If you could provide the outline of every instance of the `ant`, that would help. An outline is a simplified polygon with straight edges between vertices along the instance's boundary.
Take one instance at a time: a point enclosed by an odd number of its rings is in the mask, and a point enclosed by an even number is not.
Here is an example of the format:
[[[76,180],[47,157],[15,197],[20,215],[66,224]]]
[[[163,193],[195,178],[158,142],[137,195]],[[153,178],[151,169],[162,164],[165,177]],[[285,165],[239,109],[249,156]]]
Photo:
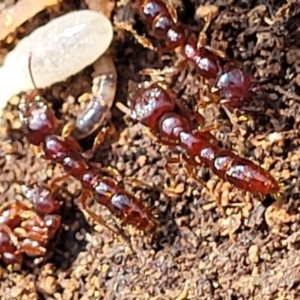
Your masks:
[[[104,206],[115,216],[120,219],[125,223],[130,224],[141,230],[148,232],[152,232],[156,229],[157,223],[150,210],[142,204],[140,200],[133,195],[126,191],[121,183],[117,181],[118,170],[110,168],[100,168],[92,164],[83,156],[82,151],[77,141],[69,137],[71,130],[72,130],[68,124],[64,126],[61,136],[56,134],[58,127],[58,121],[55,116],[53,109],[47,104],[46,100],[37,95],[37,89],[33,77],[31,67],[31,54],[29,60],[29,68],[30,76],[35,88],[33,91],[29,92],[22,97],[19,106],[19,113],[23,128],[23,132],[30,143],[36,147],[41,157],[50,161],[53,163],[61,165],[66,173],[52,180],[52,184],[56,185],[59,182],[71,176],[80,181],[83,189],[80,200],[84,208],[93,219],[115,233],[121,234],[108,226],[103,219],[88,208],[86,203],[91,195],[99,204]],[[132,179],[124,179],[123,182],[137,182],[139,181]],[[103,140],[102,131],[100,136],[95,141],[96,145],[99,139]]]
[[[24,203],[18,202],[6,205],[0,209],[0,260],[6,265],[22,264],[24,260],[24,255],[32,257],[39,257],[45,255],[49,243],[54,237],[61,225],[61,216],[57,214],[61,205],[57,199],[57,189],[49,188],[45,186],[39,186],[35,183],[30,185],[21,185],[24,194],[29,201]]]
[[[178,100],[171,90],[162,86],[158,83],[152,83],[148,86],[138,89],[136,93],[132,93],[129,97],[128,103],[131,117],[136,120],[149,129],[151,134],[155,136],[162,144],[173,146],[180,146],[185,152],[183,158],[186,162],[187,170],[193,178],[199,181],[194,174],[193,168],[200,165],[204,165],[210,168],[214,174],[218,176],[223,180],[227,181],[236,187],[254,194],[269,195],[275,195],[279,194],[281,188],[276,180],[266,171],[251,161],[241,157],[228,150],[224,150],[218,146],[218,141],[209,131],[211,127],[204,127],[204,118],[200,115],[195,117],[202,127],[197,129],[190,114],[182,108]],[[175,163],[180,162],[180,158],[175,158],[168,161],[167,166],[167,171],[170,172],[168,165]],[[204,186],[206,183],[201,182]]]
[[[176,10],[170,0],[166,3],[161,0],[137,0],[135,6],[139,16],[149,29],[149,34],[155,38],[164,42],[164,47],[154,47],[148,39],[138,34],[129,24],[123,23],[117,23],[117,28],[123,29],[132,33],[136,40],[145,47],[162,53],[175,50],[183,58],[177,67],[162,71],[147,69],[141,72],[145,75],[162,75],[168,73],[174,74],[187,67],[188,61],[192,62],[201,78],[202,83],[207,82],[210,102],[219,103],[233,123],[233,117],[232,113],[233,109],[238,108],[241,110],[251,112],[258,112],[254,108],[243,106],[259,89],[256,85],[253,76],[245,72],[233,64],[222,51],[214,49],[206,44],[206,33],[215,12],[209,11],[205,17],[205,24],[197,39],[196,34],[191,34],[186,25],[181,24],[178,19]],[[198,107],[205,107],[206,105],[202,95]]]

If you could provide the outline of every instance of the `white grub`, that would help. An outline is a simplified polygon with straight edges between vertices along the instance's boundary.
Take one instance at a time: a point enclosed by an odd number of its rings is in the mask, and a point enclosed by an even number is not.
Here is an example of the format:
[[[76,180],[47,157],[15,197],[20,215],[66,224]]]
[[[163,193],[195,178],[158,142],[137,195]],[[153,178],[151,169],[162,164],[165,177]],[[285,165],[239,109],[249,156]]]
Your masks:
[[[32,62],[31,66],[34,79],[38,88],[43,88],[48,87],[57,82],[64,81],[70,76],[75,74],[94,62],[107,50],[111,43],[113,36],[113,29],[110,20],[101,13],[88,10],[82,10],[69,13],[58,18],[52,20],[47,24],[38,28],[25,38],[20,41],[17,45],[5,58],[3,65],[0,69],[0,80],[2,88],[0,94],[0,115],[2,115],[2,110],[6,105],[8,100],[14,95],[34,88],[30,77],[28,64],[30,53],[32,54]]]

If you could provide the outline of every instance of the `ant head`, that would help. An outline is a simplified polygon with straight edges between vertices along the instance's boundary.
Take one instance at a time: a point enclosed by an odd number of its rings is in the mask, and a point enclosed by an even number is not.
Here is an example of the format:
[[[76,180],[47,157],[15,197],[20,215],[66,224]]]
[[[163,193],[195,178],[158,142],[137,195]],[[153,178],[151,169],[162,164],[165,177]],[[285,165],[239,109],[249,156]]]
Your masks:
[[[173,111],[175,104],[174,100],[167,89],[164,89],[158,82],[154,82],[147,85],[142,84],[142,88],[139,88],[135,94],[129,98],[128,104],[130,105],[131,113],[131,117],[137,120],[142,124],[151,129],[155,129],[157,127],[159,118],[167,112]]]
[[[34,90],[24,94],[18,106],[19,110],[20,119],[22,123],[23,127],[23,131],[29,142],[35,145],[39,145],[43,142],[46,135],[52,134],[56,131],[57,127],[57,120],[54,114],[54,111],[49,107],[44,99],[40,97],[33,78],[31,68],[31,55],[30,53],[29,62],[29,70],[32,81],[35,88]]]
[[[60,206],[58,201],[57,201],[55,197],[56,195],[55,193],[51,193],[50,189],[47,188],[47,186],[38,184],[36,183],[32,183],[34,184],[27,185],[23,185],[21,186],[23,194],[24,194],[26,198],[30,200],[30,201],[33,206],[34,210],[40,214],[44,215],[51,214],[59,209]]]

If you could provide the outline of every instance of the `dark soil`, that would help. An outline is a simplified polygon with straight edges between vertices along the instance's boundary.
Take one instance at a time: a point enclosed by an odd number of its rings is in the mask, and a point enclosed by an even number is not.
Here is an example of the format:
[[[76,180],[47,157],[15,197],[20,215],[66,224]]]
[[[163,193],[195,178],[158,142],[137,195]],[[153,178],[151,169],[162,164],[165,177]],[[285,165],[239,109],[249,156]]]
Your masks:
[[[127,243],[90,219],[82,210],[77,200],[81,188],[78,182],[69,179],[66,186],[73,197],[68,196],[62,212],[63,225],[56,242],[49,249],[49,258],[39,264],[29,259],[27,263],[18,270],[5,269],[1,272],[0,299],[7,299],[168,299],[300,299],[300,254],[299,171],[299,148],[300,142],[298,130],[300,121],[299,87],[300,83],[300,50],[299,39],[300,7],[298,1],[268,1],[228,0],[206,1],[190,0],[178,5],[179,18],[197,32],[204,24],[193,17],[197,8],[205,3],[219,6],[219,13],[208,30],[208,43],[217,49],[221,49],[253,73],[271,99],[268,103],[256,99],[252,105],[260,108],[261,112],[250,116],[247,121],[222,128],[215,133],[225,147],[230,147],[237,153],[262,165],[283,184],[284,188],[280,199],[283,208],[277,211],[272,204],[272,199],[266,199],[243,192],[220,180],[204,168],[198,170],[199,174],[215,192],[215,198],[188,176],[182,165],[174,165],[175,179],[166,173],[164,166],[168,157],[176,155],[179,151],[161,145],[146,135],[141,126],[123,121],[123,114],[115,106],[112,110],[112,121],[120,134],[115,140],[106,140],[92,160],[106,166],[116,167],[121,174],[156,184],[167,189],[174,188],[177,196],[169,196],[145,189],[134,188],[134,192],[154,211],[162,225],[162,233],[152,237],[127,226],[123,227],[136,253],[132,253]],[[22,200],[18,179],[25,182],[42,181],[47,182],[62,172],[59,167],[37,158],[22,135],[16,103],[9,103],[4,114],[4,121],[0,129],[1,148],[0,157],[0,183],[1,203]],[[118,90],[116,101],[126,104],[127,86],[128,80],[139,81],[146,80],[137,72],[145,68],[159,68],[177,63],[178,57],[173,54],[162,56],[140,47],[128,33],[114,41],[112,49],[118,71]],[[65,99],[76,99],[83,93],[90,90],[92,68],[87,68],[77,75],[42,92],[53,105],[60,119],[66,122],[75,115],[74,102]],[[85,4],[78,1],[64,1],[58,7],[44,11],[22,26],[9,40],[1,43],[1,54],[11,49],[18,40],[48,20],[69,11],[84,8]],[[182,75],[174,85],[174,91],[182,93],[182,99],[187,106],[192,107],[198,99],[199,79],[192,71],[186,76]],[[206,109],[208,122],[225,121],[227,116],[216,105]],[[134,21],[130,6],[121,6],[115,10],[115,19]],[[91,208],[112,223],[109,212],[95,204]],[[88,149],[94,141],[92,137],[80,142],[83,148]],[[225,215],[217,208],[215,199],[220,196]],[[139,32],[145,33],[145,27],[137,20]]]

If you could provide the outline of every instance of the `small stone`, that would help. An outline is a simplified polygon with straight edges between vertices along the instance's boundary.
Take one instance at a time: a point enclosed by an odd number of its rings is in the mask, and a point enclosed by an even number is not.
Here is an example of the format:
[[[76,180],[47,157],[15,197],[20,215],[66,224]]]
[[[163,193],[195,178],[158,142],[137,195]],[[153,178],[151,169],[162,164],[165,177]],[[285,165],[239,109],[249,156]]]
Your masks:
[[[17,96],[13,96],[9,101],[10,104],[14,105],[18,105],[20,101],[20,98]]]
[[[269,134],[268,138],[270,142],[270,143],[274,144],[273,143],[279,142],[283,140],[283,137],[281,133],[277,132],[272,132],[274,133]]]
[[[142,155],[138,157],[137,162],[137,163],[140,168],[145,166],[147,161],[147,156],[143,155]]]
[[[291,178],[291,174],[290,170],[286,169],[282,170],[281,174],[281,178],[286,179],[287,179]]]
[[[207,5],[203,6],[199,6],[196,11],[195,16],[196,19],[200,19],[201,18],[205,20],[209,16],[213,19],[219,14],[219,10],[218,6],[214,5]]]
[[[20,296],[21,296],[21,295],[24,290],[24,288],[19,286],[15,286],[13,287],[12,287],[10,292],[11,292],[10,294],[12,298],[16,298]]]
[[[258,263],[259,259],[259,247],[257,245],[253,245],[249,247],[248,253],[249,261],[252,263]]]
[[[174,189],[174,193],[178,194],[182,194],[185,190],[185,185],[184,183],[180,183],[176,185]]]
[[[300,74],[298,74],[294,80],[297,85],[300,86]]]
[[[42,281],[41,285],[42,289],[48,294],[51,295],[55,293],[56,289],[56,279],[52,276],[48,276]]]
[[[110,269],[110,266],[107,264],[103,264],[101,270],[102,273],[107,274]]]
[[[286,54],[286,60],[288,64],[294,64],[295,62],[300,60],[300,49],[295,47],[291,48]]]

